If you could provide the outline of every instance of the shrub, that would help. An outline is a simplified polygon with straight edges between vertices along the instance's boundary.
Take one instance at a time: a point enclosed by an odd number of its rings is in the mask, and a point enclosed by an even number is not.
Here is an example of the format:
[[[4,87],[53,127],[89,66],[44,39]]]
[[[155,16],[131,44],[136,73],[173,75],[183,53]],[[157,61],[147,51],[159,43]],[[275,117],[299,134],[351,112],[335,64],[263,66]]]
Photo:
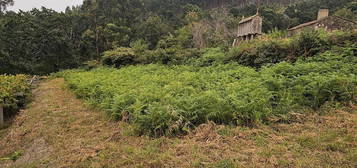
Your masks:
[[[279,36],[280,32],[273,32],[264,36],[259,39],[255,39],[248,42],[245,42],[236,47],[231,48],[227,54],[226,58],[226,62],[237,62],[243,65],[259,68],[266,65],[273,64],[285,61],[294,62],[298,60],[315,56],[330,50],[336,46],[345,47],[355,48],[357,46],[349,47],[353,44],[356,44],[357,40],[357,32],[353,31],[348,32],[344,32],[336,31],[332,33],[327,33],[322,30],[311,30],[309,31],[305,31],[291,38],[278,38],[274,36]]]
[[[293,51],[292,55],[290,55],[290,59],[296,60],[299,56],[305,58],[313,56],[318,53],[327,49],[328,46],[327,43],[321,36],[326,33],[322,31],[308,30],[310,31],[304,31],[302,32],[297,36],[293,39],[292,47]]]
[[[174,65],[187,64],[189,60],[197,59],[197,58],[201,56],[201,51],[197,49],[192,48],[192,49],[172,48],[168,48],[164,49],[160,48],[155,50],[149,51],[147,51],[145,56],[147,60],[151,60],[150,63],[154,63],[170,65]]]
[[[126,48],[120,47],[113,50],[108,51],[104,52],[102,59],[103,63],[103,64],[111,66],[117,67],[117,68],[122,66],[129,65],[137,63],[137,56],[131,48]]]
[[[28,76],[22,75],[11,76],[5,75],[0,75],[0,106],[1,106],[5,107],[6,111],[15,112],[26,103],[26,99],[30,94],[30,87],[27,81]]]
[[[328,34],[327,41],[329,45],[339,45],[339,46],[343,45],[347,43],[348,45],[349,43],[356,44],[357,42],[357,31],[335,31],[334,33]]]
[[[207,66],[215,64],[220,64],[224,63],[226,59],[226,55],[225,54],[222,50],[221,48],[206,48],[204,52],[201,57],[196,60],[195,64],[198,65],[203,66]]]
[[[239,63],[243,65],[255,67],[260,67],[267,64],[271,64],[280,62],[285,60],[289,54],[288,43],[283,39],[269,39],[271,40],[258,41],[254,41],[253,44],[244,44],[240,46],[234,48],[229,51],[228,55],[228,59],[233,61],[237,61]]]

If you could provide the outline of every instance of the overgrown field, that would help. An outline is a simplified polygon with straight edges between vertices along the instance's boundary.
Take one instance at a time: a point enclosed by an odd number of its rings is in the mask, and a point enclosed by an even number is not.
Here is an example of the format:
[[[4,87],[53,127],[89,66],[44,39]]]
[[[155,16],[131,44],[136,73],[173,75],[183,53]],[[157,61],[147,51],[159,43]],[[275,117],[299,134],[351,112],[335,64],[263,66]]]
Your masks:
[[[127,121],[134,124],[139,134],[148,134],[154,136],[179,134],[187,132],[192,128],[208,121],[212,121],[218,124],[237,125],[244,125],[251,126],[262,123],[268,123],[272,121],[289,122],[289,112],[300,112],[312,110],[316,111],[327,104],[335,106],[342,105],[355,101],[357,90],[357,60],[355,48],[351,47],[337,47],[314,57],[301,59],[294,63],[284,62],[262,68],[258,71],[248,67],[244,67],[237,64],[218,64],[207,67],[151,65],[125,67],[120,69],[106,68],[100,68],[88,72],[80,71],[66,71],[62,73],[70,87],[78,97],[86,99],[90,104],[103,110],[113,119]]]
[[[27,81],[28,77],[24,75],[12,75],[14,76],[8,75],[0,75],[0,106],[4,106],[7,110],[12,112],[17,110],[20,106],[24,105],[25,101],[25,99],[30,93],[30,86]]]

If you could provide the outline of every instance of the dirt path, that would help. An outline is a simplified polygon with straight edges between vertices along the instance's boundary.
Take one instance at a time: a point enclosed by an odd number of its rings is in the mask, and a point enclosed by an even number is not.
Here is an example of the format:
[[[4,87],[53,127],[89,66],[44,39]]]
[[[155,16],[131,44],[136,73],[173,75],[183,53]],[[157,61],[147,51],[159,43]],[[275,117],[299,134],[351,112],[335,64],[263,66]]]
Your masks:
[[[356,109],[348,112],[336,111],[322,117],[314,115],[304,116],[305,119],[297,118],[294,124],[279,124],[257,128],[231,128],[209,124],[201,126],[191,134],[184,137],[174,138],[163,137],[155,139],[133,136],[131,126],[125,123],[108,121],[101,112],[90,109],[65,88],[63,79],[53,79],[42,83],[33,92],[33,100],[26,110],[21,111],[9,128],[0,131],[0,167],[99,167],[212,167],[338,167],[352,167],[357,166],[357,117]]]
[[[40,164],[61,165],[60,167],[67,167],[73,163],[83,161],[97,154],[100,149],[101,141],[111,136],[113,130],[115,130],[115,124],[107,121],[101,117],[101,113],[91,110],[85,107],[80,100],[76,99],[71,93],[64,89],[63,79],[56,79],[41,84],[38,88],[33,91],[33,101],[26,110],[22,111],[8,131],[7,134],[0,143],[0,156],[6,154],[11,151],[23,151],[22,156],[12,164],[15,165],[32,164],[36,165]]]

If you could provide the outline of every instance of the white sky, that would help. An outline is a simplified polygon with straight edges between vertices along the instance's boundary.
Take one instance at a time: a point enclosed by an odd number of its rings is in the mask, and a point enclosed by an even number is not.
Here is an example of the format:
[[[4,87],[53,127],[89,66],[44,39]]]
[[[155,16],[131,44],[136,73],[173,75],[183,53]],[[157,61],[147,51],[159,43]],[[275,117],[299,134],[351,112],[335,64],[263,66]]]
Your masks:
[[[15,3],[14,6],[11,6],[6,10],[10,10],[17,11],[20,9],[24,11],[28,11],[34,8],[41,8],[41,6],[52,9],[59,12],[65,10],[67,6],[70,6],[82,4],[83,0],[14,0]]]

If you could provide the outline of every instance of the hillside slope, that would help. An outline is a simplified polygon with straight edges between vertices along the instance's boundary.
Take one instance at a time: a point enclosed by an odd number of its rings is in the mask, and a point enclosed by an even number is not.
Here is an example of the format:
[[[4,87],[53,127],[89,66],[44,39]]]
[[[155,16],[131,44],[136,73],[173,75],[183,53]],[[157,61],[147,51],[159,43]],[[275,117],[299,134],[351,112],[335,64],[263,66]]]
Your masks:
[[[9,128],[0,131],[0,167],[223,167],[336,167],[357,167],[357,109],[336,110],[327,112],[323,116],[313,115],[302,116],[296,115],[294,122],[290,124],[276,124],[254,128],[236,127],[232,128],[210,124],[201,125],[195,131],[184,137],[173,138],[163,137],[155,139],[133,136],[131,127],[123,122],[116,123],[108,121],[100,112],[90,109],[86,106],[64,87],[64,80],[60,78],[42,82],[39,87],[33,91],[33,102],[15,118],[12,124]]]

